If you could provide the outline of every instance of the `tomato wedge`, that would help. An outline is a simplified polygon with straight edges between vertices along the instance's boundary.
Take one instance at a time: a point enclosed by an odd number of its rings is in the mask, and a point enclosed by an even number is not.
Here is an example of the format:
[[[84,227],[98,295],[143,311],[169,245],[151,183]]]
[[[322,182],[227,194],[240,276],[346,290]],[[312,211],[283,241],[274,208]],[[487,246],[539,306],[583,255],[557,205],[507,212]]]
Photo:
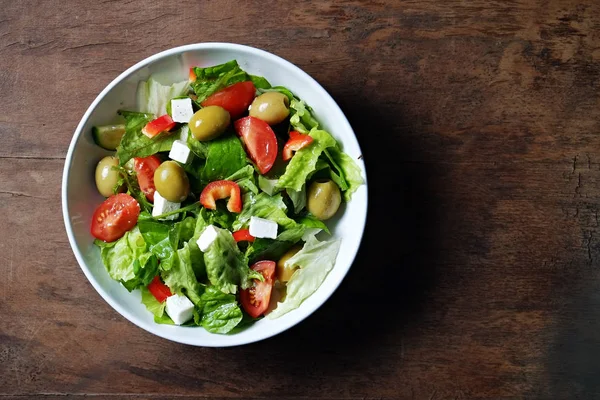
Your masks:
[[[229,198],[227,205],[227,209],[231,212],[240,213],[242,209],[242,202],[241,193],[239,185],[235,182],[227,180],[222,180],[209,183],[202,191],[200,197],[200,203],[206,208],[216,210],[216,201],[222,199]]]
[[[204,107],[214,105],[222,107],[229,112],[232,119],[238,118],[245,113],[254,99],[256,91],[254,84],[250,81],[246,81],[233,84],[213,94],[204,100],[201,104]]]
[[[271,128],[266,122],[254,117],[249,116],[235,121],[234,126],[237,133],[242,139],[244,143],[249,156],[257,166],[261,174],[266,174],[272,167],[276,160],[278,149],[277,140],[275,134]]]
[[[286,143],[283,150],[283,160],[286,161],[290,160],[292,157],[294,152],[306,147],[313,142],[313,138],[310,136],[305,134],[301,134],[296,131],[291,131],[289,134],[290,138]]]
[[[168,131],[172,129],[176,124],[171,117],[167,114],[164,115],[153,120],[146,124],[146,126],[142,129],[142,133],[148,137],[152,138],[164,131]]]
[[[93,214],[91,228],[91,234],[98,239],[108,242],[112,242],[122,237],[126,232],[130,230],[136,225],[140,211],[140,207],[137,201],[131,196],[125,193],[121,193],[109,197],[101,204],[98,207]]]
[[[189,70],[189,80],[190,82],[194,82],[197,78],[194,67],[190,67]]]
[[[276,265],[274,261],[263,260],[265,261],[260,261],[251,266],[251,269],[261,273],[265,279],[262,282],[254,280],[254,287],[240,291],[240,300],[243,308],[251,317],[256,318],[264,313],[268,308],[271,296]]]
[[[170,291],[169,287],[164,284],[160,279],[159,276],[155,276],[152,282],[148,286],[147,288],[156,299],[158,301],[161,303],[165,301],[168,297],[172,296],[172,292]]]
[[[141,190],[149,201],[154,202],[154,194],[156,190],[154,182],[154,176],[155,170],[161,165],[161,160],[155,155],[143,158],[138,157],[134,158],[134,169],[136,173],[139,186]]]
[[[249,242],[253,242],[255,239],[255,237],[251,235],[249,230],[250,229],[246,228],[245,229],[241,229],[235,232],[233,232],[233,237],[236,242],[245,241]]]

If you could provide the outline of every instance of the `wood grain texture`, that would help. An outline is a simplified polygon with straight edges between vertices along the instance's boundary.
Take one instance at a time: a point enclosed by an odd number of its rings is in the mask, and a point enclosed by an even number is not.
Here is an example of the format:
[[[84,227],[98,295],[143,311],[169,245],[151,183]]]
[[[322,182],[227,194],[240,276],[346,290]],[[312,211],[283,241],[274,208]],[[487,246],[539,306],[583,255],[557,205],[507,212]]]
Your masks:
[[[600,187],[600,4],[594,1],[478,0],[244,2],[226,1],[194,2],[54,1],[2,1],[0,9],[0,191],[0,273],[0,398],[51,398],[91,395],[95,398],[181,398],[332,399],[397,398],[431,399],[600,398],[600,232],[598,219]],[[96,95],[120,72],[149,55],[174,46],[203,41],[229,41],[263,48],[294,62],[325,86],[349,117],[363,149],[370,181],[370,206],[365,239],[350,274],[330,300],[304,323],[275,338],[238,348],[208,349],[178,345],[153,336],[128,323],[98,296],[79,269],[68,244],[60,210],[60,183],[64,157],[75,126]]]

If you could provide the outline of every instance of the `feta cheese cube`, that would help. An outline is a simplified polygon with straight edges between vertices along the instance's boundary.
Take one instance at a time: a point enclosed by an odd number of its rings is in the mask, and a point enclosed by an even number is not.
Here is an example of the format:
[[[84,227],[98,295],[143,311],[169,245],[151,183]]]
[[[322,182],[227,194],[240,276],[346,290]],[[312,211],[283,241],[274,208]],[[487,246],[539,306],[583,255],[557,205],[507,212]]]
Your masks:
[[[189,134],[189,126],[187,125],[183,125],[181,128],[180,135],[180,139],[178,139],[184,143],[187,143],[187,141]]]
[[[251,235],[258,238],[269,238],[274,239],[277,237],[278,225],[277,223],[270,220],[252,216],[250,220],[249,229]]]
[[[177,210],[181,207],[181,203],[170,202],[160,195],[158,191],[155,191],[154,196],[154,204],[152,212],[152,216],[156,217],[169,212]],[[173,220],[177,218],[177,215],[173,215],[160,219],[163,220]]]
[[[181,123],[188,123],[191,118],[194,114],[192,106],[192,102],[190,98],[183,99],[171,99],[171,114],[173,121]]]
[[[176,325],[180,325],[188,321],[193,317],[193,313],[194,305],[186,296],[175,294],[176,295],[169,296],[166,300],[166,312]]]
[[[205,252],[216,239],[218,235],[215,225],[208,225],[204,230],[197,241],[198,246],[202,252]]]
[[[186,143],[179,140],[174,141],[171,149],[169,153],[169,158],[170,158],[183,164],[185,164],[189,161],[191,153]]]

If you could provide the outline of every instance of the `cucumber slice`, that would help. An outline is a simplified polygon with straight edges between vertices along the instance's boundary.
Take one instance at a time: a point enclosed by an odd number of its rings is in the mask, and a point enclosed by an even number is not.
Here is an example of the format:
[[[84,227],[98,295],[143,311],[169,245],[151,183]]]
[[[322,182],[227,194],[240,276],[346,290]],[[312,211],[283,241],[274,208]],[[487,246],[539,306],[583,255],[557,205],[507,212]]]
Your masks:
[[[96,126],[92,128],[92,132],[94,139],[95,143],[104,148],[108,150],[115,150],[120,143],[121,139],[125,132],[125,125],[120,124],[116,125]]]

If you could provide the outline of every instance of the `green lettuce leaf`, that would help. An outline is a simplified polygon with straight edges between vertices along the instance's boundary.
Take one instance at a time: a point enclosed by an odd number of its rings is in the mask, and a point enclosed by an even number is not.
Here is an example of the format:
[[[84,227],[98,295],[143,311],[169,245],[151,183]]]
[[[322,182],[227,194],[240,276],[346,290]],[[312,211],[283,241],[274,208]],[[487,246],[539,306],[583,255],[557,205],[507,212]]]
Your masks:
[[[290,123],[295,130],[301,133],[306,134],[313,129],[316,129],[319,125],[318,121],[314,117],[312,114],[312,109],[302,100],[296,98],[290,99]]]
[[[305,183],[309,175],[316,170],[318,160],[322,152],[326,149],[335,147],[337,144],[336,140],[327,132],[323,130],[312,129],[309,134],[313,138],[313,142],[305,148],[298,150],[294,155],[286,168],[285,172],[279,179],[276,188],[282,188],[291,189],[295,191],[300,191]]]
[[[244,255],[240,251],[231,233],[227,230],[219,228],[215,228],[217,231],[217,237],[204,254],[207,275],[210,282],[213,285],[224,293],[236,294],[238,285],[245,289],[252,285],[252,279],[263,279],[261,274],[251,270],[248,266],[248,261]]]
[[[226,87],[239,82],[250,80],[249,75],[240,68],[236,60],[233,60],[226,63],[206,68],[194,67],[194,71],[196,75],[196,80],[190,84],[197,97],[196,103],[200,103],[214,93]]]
[[[306,185],[303,185],[301,190],[297,191],[292,189],[287,189],[286,191],[294,206],[294,213],[298,214],[306,205],[306,191],[305,189]]]
[[[261,76],[249,75],[251,81],[253,82],[254,86],[258,89],[270,89],[271,87],[270,82],[269,84],[268,80]]]
[[[267,315],[267,318],[272,319],[277,318],[299,307],[303,301],[315,292],[320,286],[325,279],[327,275],[333,267],[338,254],[341,241],[337,240],[319,242],[314,236],[310,236],[301,250],[292,257],[285,263],[285,267],[299,266],[300,267],[292,276],[287,284],[287,289],[285,298],[283,302],[279,302],[274,310]]]
[[[117,156],[121,165],[125,165],[132,157],[146,157],[161,152],[169,151],[171,149],[173,142],[179,138],[180,132],[163,132],[151,139],[141,133],[142,128],[154,118],[149,114],[126,111],[119,111],[119,114],[126,118],[126,130],[117,149]]]
[[[234,295],[224,293],[219,290],[212,287],[207,287],[201,297],[202,311],[201,319],[197,322],[209,332],[214,333],[224,334],[229,332],[239,324],[243,317],[243,313],[238,305]]]
[[[188,217],[177,223],[162,222],[151,219],[140,219],[137,226],[149,248],[149,251],[156,255],[161,262],[160,269],[167,270],[171,268],[175,259],[175,253],[183,244],[191,239],[194,234],[196,219],[193,217]]]
[[[141,301],[152,314],[156,317],[161,318],[165,313],[166,302],[159,302],[150,292],[146,286],[140,288],[141,294]]]
[[[348,155],[340,150],[338,145],[337,146],[327,149],[328,156],[332,159],[336,167],[344,178],[344,179],[347,184],[347,188],[344,192],[344,198],[347,202],[351,199],[352,195],[364,181],[361,170],[357,163]]]
[[[171,85],[163,85],[151,77],[146,81],[140,81],[137,90],[137,105],[139,110],[144,113],[151,113],[158,117],[167,114],[167,108],[172,99],[181,97],[188,92],[188,82],[186,81],[175,83]]]
[[[206,163],[202,171],[201,176],[204,181],[208,183],[217,180],[221,180],[235,173],[242,168],[248,165],[246,154],[239,139],[234,135],[228,135],[208,142],[208,148],[206,158]]]
[[[181,249],[177,250],[174,263],[170,269],[162,272],[162,277],[166,285],[170,288],[173,293],[178,293],[186,295],[195,305],[200,304],[200,297],[205,288],[198,282],[191,257],[190,245],[186,242]]]
[[[258,195],[259,190],[255,183],[254,170],[255,172],[253,165],[248,164],[237,171],[224,179],[234,181],[239,185],[242,192],[251,192]]]
[[[115,242],[107,243],[97,240],[95,242],[100,248],[101,254],[101,258],[110,277],[120,282],[130,291],[138,287],[146,285],[151,282],[158,271],[158,261],[156,257],[147,250],[147,246],[142,235],[137,225],[130,231],[126,232],[124,236]]]
[[[251,192],[244,195],[242,212],[238,214],[237,218],[233,224],[233,231],[238,230],[247,226],[252,216],[268,219],[278,223],[282,228],[287,229],[292,228],[296,225],[295,221],[287,216],[287,207],[284,202],[282,196],[278,194],[271,196],[263,192],[255,196]]]

